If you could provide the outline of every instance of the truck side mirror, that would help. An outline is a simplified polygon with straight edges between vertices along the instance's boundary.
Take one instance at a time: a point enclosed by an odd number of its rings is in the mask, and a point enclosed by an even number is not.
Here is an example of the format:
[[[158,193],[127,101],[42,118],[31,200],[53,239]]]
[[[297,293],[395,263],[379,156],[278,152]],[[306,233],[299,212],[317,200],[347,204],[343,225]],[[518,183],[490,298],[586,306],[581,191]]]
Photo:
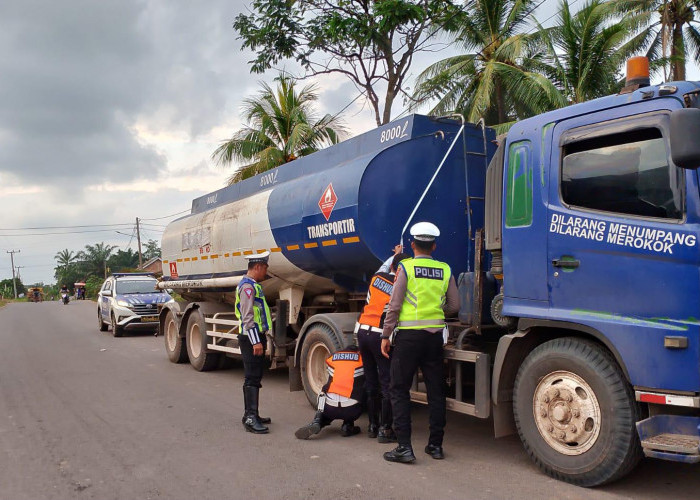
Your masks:
[[[679,167],[687,169],[697,169],[700,165],[700,141],[697,139],[700,134],[700,109],[693,108],[675,109],[670,116],[670,136],[671,156],[674,164]]]

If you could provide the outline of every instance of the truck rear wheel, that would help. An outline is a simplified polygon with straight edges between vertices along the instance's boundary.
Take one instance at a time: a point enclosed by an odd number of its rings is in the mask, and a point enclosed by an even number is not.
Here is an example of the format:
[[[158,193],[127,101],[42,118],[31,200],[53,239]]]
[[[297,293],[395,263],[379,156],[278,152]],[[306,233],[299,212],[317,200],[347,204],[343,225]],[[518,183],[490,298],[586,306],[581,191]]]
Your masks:
[[[324,324],[318,323],[310,327],[304,339],[301,352],[300,364],[302,383],[308,400],[315,409],[317,402],[318,395],[328,379],[328,373],[325,361],[332,353],[342,348],[331,329],[331,328]]]
[[[641,457],[641,449],[635,426],[640,414],[632,390],[611,354],[594,342],[576,338],[560,338],[544,343],[530,353],[519,369],[514,386],[514,415],[519,434],[527,452],[540,469],[551,477],[585,487],[593,487],[617,480],[632,470]]]
[[[185,340],[179,333],[179,328],[172,311],[167,311],[164,323],[164,339],[166,352],[170,361],[174,363],[183,363],[188,361],[188,355]]]
[[[198,371],[210,371],[218,368],[220,357],[220,353],[210,351],[207,347],[208,339],[206,332],[206,324],[203,316],[199,310],[195,310],[188,316],[186,335],[186,344],[188,357],[193,368]]]

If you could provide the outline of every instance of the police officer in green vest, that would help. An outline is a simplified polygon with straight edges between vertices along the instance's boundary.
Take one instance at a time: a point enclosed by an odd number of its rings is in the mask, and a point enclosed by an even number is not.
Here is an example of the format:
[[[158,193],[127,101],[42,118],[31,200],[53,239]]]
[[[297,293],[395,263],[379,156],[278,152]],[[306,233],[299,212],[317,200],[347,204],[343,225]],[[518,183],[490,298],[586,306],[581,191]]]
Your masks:
[[[455,280],[447,264],[433,259],[431,255],[437,246],[435,240],[441,232],[433,223],[421,222],[413,225],[410,230],[414,258],[403,260],[399,265],[383,328],[381,349],[384,356],[389,357],[389,350],[392,349],[390,373],[391,377],[390,389],[393,413],[393,424],[399,445],[393,450],[383,454],[386,461],[408,463],[416,461],[411,442],[410,391],[416,370],[420,367],[426,387],[429,411],[429,425],[430,433],[425,452],[435,459],[444,459],[442,446],[446,416],[446,405],[443,351],[443,346],[447,338],[445,315],[453,315],[459,310],[459,298]],[[393,348],[389,339],[393,339]]]
[[[264,366],[264,356],[267,344],[266,332],[272,329],[272,321],[270,311],[265,299],[262,288],[259,282],[265,279],[268,267],[269,251],[244,257],[248,260],[248,272],[241,280],[236,291],[235,311],[237,319],[241,322],[238,339],[244,364],[244,382],[243,389],[245,410],[242,422],[246,430],[253,433],[262,434],[269,432],[269,428],[263,424],[271,423],[271,419],[260,417],[258,412],[259,394]]]

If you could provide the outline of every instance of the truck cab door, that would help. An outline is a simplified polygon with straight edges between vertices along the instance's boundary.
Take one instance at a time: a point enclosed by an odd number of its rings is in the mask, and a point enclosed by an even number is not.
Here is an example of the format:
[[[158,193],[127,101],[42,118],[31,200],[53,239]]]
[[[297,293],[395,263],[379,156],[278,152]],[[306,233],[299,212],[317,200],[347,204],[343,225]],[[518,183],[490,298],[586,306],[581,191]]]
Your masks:
[[[655,388],[697,391],[700,387],[698,367],[698,299],[700,292],[698,238],[698,179],[695,172],[677,168],[670,160],[668,128],[670,110],[656,110],[620,119],[620,111],[612,110],[578,117],[558,123],[554,129],[550,173],[548,220],[548,276],[550,316],[554,319],[587,326],[616,354],[623,360],[633,385]],[[672,350],[663,347],[666,336],[688,337],[688,348]],[[655,102],[644,103],[648,108]]]

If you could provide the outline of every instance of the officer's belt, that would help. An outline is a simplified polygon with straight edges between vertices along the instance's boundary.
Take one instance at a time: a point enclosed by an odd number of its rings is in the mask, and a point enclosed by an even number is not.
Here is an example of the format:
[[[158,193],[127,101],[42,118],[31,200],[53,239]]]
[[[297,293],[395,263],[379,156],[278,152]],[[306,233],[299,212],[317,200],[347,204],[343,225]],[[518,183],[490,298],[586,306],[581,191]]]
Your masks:
[[[440,328],[444,327],[445,323],[444,319],[435,319],[431,320],[426,320],[404,321],[398,321],[397,328],[418,326],[422,326]]]
[[[325,405],[328,406],[338,407],[343,408],[350,407],[358,404],[358,401],[357,401],[353,399],[349,399],[345,401],[332,400],[332,399],[326,397],[325,401]]]
[[[354,333],[358,333],[360,331],[369,331],[381,334],[383,331],[383,329],[364,324],[358,323],[356,323]]]

